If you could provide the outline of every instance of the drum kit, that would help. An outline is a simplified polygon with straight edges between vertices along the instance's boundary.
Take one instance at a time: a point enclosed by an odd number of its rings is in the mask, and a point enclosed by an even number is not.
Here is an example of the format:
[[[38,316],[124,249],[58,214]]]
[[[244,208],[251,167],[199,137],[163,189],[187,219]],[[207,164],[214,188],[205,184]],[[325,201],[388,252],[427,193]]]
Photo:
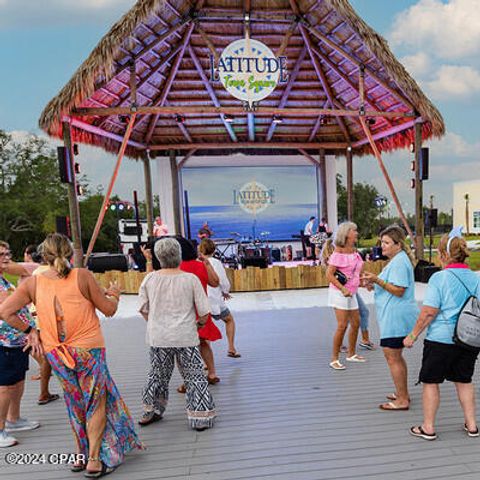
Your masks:
[[[237,232],[229,232],[233,238],[221,239],[215,239],[216,249],[215,256],[225,264],[232,268],[238,268],[240,264],[244,268],[249,265],[253,265],[256,260],[268,264],[272,264],[272,248],[268,241],[269,231],[264,231],[256,238],[244,236]]]

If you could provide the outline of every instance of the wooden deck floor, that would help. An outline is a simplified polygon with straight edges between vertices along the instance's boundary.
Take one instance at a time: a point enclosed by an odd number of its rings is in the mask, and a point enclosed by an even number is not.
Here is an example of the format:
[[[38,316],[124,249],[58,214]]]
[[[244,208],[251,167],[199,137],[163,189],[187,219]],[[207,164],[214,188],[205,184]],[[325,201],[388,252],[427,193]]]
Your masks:
[[[215,429],[200,433],[189,430],[185,416],[183,398],[173,388],[179,384],[178,372],[174,375],[170,403],[163,421],[140,430],[140,434],[148,449],[128,455],[126,462],[110,477],[121,479],[227,480],[240,479],[271,480],[358,479],[429,479],[450,478],[472,480],[480,478],[480,439],[469,439],[462,431],[463,419],[451,384],[442,386],[442,401],[437,430],[439,437],[434,443],[412,438],[407,429],[421,419],[421,386],[414,386],[421,355],[421,346],[407,353],[413,403],[410,412],[382,412],[376,407],[393,388],[381,351],[367,352],[368,364],[348,365],[348,370],[341,372],[332,371],[328,366],[334,318],[328,307],[303,309],[237,313],[238,345],[243,357],[239,359],[227,358],[225,341],[217,342],[215,349],[221,383],[212,388],[219,413]],[[73,474],[64,466],[41,465],[31,466],[7,466],[4,459],[6,452],[70,452],[74,448],[62,400],[40,408],[35,402],[38,382],[29,382],[23,403],[24,415],[42,421],[42,427],[35,431],[18,434],[21,445],[0,451],[0,478],[12,480],[27,479],[34,480],[83,478],[82,474]],[[139,317],[109,319],[103,324],[107,340],[109,365],[115,380],[134,416],[138,418],[141,405],[141,394],[147,363],[143,321]],[[377,338],[375,322],[371,322],[373,337]],[[60,391],[54,380],[53,391]]]

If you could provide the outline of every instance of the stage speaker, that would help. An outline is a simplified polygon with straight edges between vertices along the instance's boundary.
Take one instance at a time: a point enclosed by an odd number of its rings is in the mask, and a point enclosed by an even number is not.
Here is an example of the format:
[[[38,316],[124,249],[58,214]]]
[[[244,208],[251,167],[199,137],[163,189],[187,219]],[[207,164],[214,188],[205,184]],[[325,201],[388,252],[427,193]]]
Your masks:
[[[438,209],[425,209],[424,216],[424,223],[426,228],[436,228],[438,225]]]
[[[267,268],[268,266],[268,258],[264,257],[255,257],[247,258],[243,257],[241,261],[242,268],[251,267]]]
[[[57,153],[60,179],[62,183],[71,183],[73,178],[72,175],[70,162],[69,153],[66,147],[62,146],[57,146]]]
[[[95,273],[103,273],[106,271],[114,270],[118,270],[124,272],[128,271],[128,260],[126,255],[120,254],[100,253],[91,255],[88,261],[87,268]]]
[[[280,262],[281,260],[281,252],[279,248],[273,248],[271,251],[271,255],[273,262]]]
[[[422,149],[421,147],[420,158],[420,176],[421,180],[428,180],[429,178],[429,148],[427,147],[423,147]]]
[[[71,239],[70,220],[68,216],[56,216],[56,232],[65,235]]]
[[[419,260],[415,268],[414,273],[415,281],[423,283],[427,283],[432,275],[437,272],[441,270],[441,268],[435,265],[424,260]]]

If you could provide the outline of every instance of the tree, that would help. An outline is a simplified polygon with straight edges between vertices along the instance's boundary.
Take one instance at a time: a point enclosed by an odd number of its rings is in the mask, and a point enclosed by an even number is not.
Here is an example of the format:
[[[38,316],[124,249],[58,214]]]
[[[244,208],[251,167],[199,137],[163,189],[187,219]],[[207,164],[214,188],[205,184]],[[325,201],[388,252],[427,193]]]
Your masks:
[[[370,238],[378,234],[379,224],[380,226],[379,217],[380,212],[375,203],[375,198],[380,194],[374,186],[363,183],[355,183],[353,186],[353,222],[357,224],[360,236],[364,238]],[[347,191],[342,181],[342,177],[339,173],[337,176],[337,204],[339,221],[345,221],[347,218]]]
[[[27,244],[41,242],[47,233],[54,230],[56,215],[66,215],[68,211],[67,191],[66,186],[58,180],[58,166],[55,153],[48,145],[46,141],[35,136],[28,137],[24,142],[18,143],[13,141],[11,136],[0,130],[0,201],[2,207],[0,213],[0,238],[10,243],[12,250],[19,255]]]

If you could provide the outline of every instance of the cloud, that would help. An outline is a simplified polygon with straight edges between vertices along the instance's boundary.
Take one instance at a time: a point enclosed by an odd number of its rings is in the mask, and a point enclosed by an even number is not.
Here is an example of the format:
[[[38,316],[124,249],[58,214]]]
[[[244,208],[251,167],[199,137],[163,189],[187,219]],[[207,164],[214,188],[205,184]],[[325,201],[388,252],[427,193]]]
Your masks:
[[[470,66],[442,65],[437,71],[433,80],[425,82],[427,89],[431,92],[432,96],[438,99],[447,99],[451,97],[461,98],[470,97],[480,91],[480,72],[476,69]]]
[[[83,24],[86,20],[90,23],[98,23],[103,24],[116,21],[134,5],[135,0],[46,0],[39,1],[24,0],[0,0],[0,29],[40,25],[44,27],[48,25],[62,25]]]
[[[412,55],[405,56],[400,59],[401,62],[413,77],[424,77],[430,72],[431,68],[431,61],[429,56],[424,52],[419,52]]]
[[[454,132],[447,132],[443,138],[439,140],[432,140],[429,144],[431,151],[435,158],[439,158],[443,163],[448,162],[452,163],[452,157],[459,157],[463,159],[476,157],[480,149],[480,142],[474,143],[470,143],[463,138],[462,136]]]
[[[396,17],[390,39],[393,46],[410,46],[421,49],[427,49],[434,55],[440,58],[449,60],[463,58],[475,55],[480,51],[480,0],[450,0],[445,3],[439,0],[422,0],[401,13]]]

